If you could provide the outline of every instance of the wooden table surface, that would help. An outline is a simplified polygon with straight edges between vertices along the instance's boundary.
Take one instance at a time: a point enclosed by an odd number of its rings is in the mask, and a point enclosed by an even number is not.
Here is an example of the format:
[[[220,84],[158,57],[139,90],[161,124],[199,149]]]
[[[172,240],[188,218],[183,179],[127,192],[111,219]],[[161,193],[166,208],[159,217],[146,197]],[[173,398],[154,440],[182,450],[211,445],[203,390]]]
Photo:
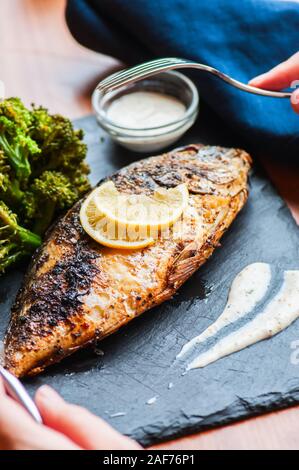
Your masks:
[[[64,0],[1,0],[0,9],[0,79],[4,82],[7,96],[21,96],[27,105],[33,102],[46,106],[53,112],[59,112],[67,115],[71,118],[76,118],[91,112],[90,99],[91,91],[102,75],[120,66],[117,61],[109,57],[89,51],[76,43],[67,30],[64,20]],[[299,406],[282,411],[275,412],[227,426],[158,445],[154,448],[164,449],[299,449]],[[281,164],[268,161],[265,165],[270,176],[291,209],[299,224],[299,169],[287,168]]]

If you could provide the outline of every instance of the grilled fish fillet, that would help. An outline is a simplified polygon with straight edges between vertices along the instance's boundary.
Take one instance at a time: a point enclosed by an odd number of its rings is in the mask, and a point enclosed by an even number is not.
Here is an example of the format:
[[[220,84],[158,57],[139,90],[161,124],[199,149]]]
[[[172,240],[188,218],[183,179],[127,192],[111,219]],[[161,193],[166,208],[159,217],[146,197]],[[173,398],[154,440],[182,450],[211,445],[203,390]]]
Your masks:
[[[207,260],[219,243],[221,237],[246,202],[248,192],[247,187],[248,174],[251,164],[251,157],[244,150],[204,146],[199,144],[177,149],[169,153],[136,162],[110,177],[121,192],[150,194],[159,187],[170,188],[184,182],[188,185],[190,196],[183,229],[180,237],[167,236],[158,238],[153,245],[136,251],[110,249],[97,244],[82,229],[79,219],[80,201],[51,230],[44,244],[35,256],[15,303],[5,340],[5,366],[18,377],[39,373],[47,366],[58,361],[79,349],[114,332],[140,314],[170,298],[185,281]]]

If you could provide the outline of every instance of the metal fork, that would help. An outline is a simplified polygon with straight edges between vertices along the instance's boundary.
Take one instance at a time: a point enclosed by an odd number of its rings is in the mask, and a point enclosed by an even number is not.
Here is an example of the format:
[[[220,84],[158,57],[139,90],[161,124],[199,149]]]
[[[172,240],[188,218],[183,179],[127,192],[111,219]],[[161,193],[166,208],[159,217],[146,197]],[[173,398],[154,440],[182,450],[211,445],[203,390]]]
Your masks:
[[[5,369],[0,364],[0,376],[3,378],[5,389],[9,396],[15,400],[23,406],[31,416],[38,424],[42,424],[42,419],[38,409],[34,402],[29,395],[20,381],[13,375]]]
[[[117,72],[107,77],[97,85],[97,89],[103,93],[122,87],[124,85],[136,82],[164,71],[183,68],[189,68],[196,69],[213,74],[227,83],[243,91],[259,95],[280,98],[289,98],[292,93],[266,90],[260,89],[243,83],[229,76],[210,66],[187,60],[180,58],[161,58],[163,59],[152,60],[122,71]]]

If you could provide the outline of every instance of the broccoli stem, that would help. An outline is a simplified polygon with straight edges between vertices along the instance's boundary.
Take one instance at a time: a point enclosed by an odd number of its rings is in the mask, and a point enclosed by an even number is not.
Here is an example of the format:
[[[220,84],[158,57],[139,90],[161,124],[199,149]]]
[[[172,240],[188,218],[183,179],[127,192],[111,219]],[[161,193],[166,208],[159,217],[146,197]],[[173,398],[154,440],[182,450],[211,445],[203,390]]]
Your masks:
[[[39,235],[43,235],[53,220],[56,208],[56,203],[52,201],[48,201],[43,204],[43,216],[36,219],[33,229],[34,233]]]
[[[15,179],[12,179],[9,186],[5,191],[1,193],[1,198],[8,206],[12,206],[15,209],[19,208],[21,202],[24,197],[24,193],[20,188],[19,181]]]
[[[2,229],[10,229],[10,239],[13,240],[17,239],[22,242],[23,247],[32,251],[41,244],[41,240],[40,236],[21,226],[17,222],[16,218],[3,203],[0,206],[0,218],[2,225]]]
[[[8,142],[5,135],[0,134],[0,144],[16,174],[17,178],[22,180],[26,179],[30,176],[31,172],[31,168],[28,159],[28,157],[25,153],[25,148],[20,148],[17,144],[14,149]]]
[[[20,185],[18,180],[14,179],[11,181],[10,192],[10,193],[13,199],[17,201],[21,201],[24,195],[24,192],[20,189]]]
[[[34,250],[41,244],[41,238],[27,230],[20,227],[18,234],[21,244],[16,242],[11,242],[8,240],[2,240],[2,245],[0,242],[0,274],[2,274],[6,271],[8,267],[15,264],[22,259],[31,255]]]
[[[28,248],[32,251],[36,248],[40,246],[42,241],[40,236],[35,233],[34,233],[29,230],[22,227],[18,226],[18,234],[19,238],[22,242],[25,247]]]

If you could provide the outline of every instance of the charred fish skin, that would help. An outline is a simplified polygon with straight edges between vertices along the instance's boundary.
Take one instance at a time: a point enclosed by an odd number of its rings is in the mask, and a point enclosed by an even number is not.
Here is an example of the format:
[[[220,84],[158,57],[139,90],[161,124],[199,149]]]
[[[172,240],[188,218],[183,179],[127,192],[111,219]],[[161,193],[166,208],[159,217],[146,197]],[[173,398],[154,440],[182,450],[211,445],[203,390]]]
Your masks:
[[[47,366],[60,360],[80,348],[111,334],[148,309],[170,298],[189,277],[207,260],[219,243],[221,237],[246,202],[248,193],[247,184],[252,159],[244,150],[205,146],[198,144],[178,149],[160,156],[148,158],[129,165],[110,177],[121,192],[151,194],[159,187],[170,188],[186,182],[190,193],[187,220],[181,238],[161,237],[151,246],[137,250],[119,250],[103,247],[92,240],[84,231],[79,220],[79,212],[82,201],[78,203],[50,230],[44,243],[33,259],[12,311],[11,319],[5,339],[5,366],[18,377],[39,373]]]

